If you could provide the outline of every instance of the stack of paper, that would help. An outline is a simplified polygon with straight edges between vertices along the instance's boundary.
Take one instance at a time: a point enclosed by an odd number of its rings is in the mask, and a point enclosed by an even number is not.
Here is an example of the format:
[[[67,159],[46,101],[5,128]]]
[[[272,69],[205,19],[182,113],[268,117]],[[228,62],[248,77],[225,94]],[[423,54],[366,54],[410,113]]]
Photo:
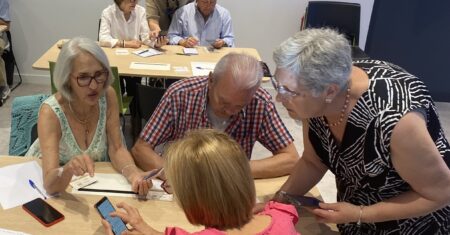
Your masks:
[[[187,55],[198,55],[198,52],[196,48],[183,48],[183,53]]]

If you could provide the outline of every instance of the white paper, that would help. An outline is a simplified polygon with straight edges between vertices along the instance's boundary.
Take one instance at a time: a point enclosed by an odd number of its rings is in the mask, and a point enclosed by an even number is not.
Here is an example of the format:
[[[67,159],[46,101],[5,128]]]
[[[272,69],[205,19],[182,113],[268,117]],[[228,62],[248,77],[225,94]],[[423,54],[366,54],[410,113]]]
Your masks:
[[[115,52],[116,55],[129,55],[129,51],[127,49],[119,48],[121,49],[116,49]]]
[[[148,57],[157,55],[162,54],[163,54],[162,52],[151,48],[148,49],[138,50],[132,52],[132,53],[141,57]]]
[[[10,230],[5,229],[1,228],[0,229],[0,235],[30,235],[30,234],[22,232]]]
[[[114,190],[127,191],[132,191],[131,185],[126,178],[119,174],[94,173],[97,180],[97,182],[83,188],[85,189]],[[157,179],[152,179],[153,186],[147,195],[147,199],[152,199],[161,200],[172,201],[173,195],[168,194],[164,192],[163,188],[161,187],[162,181]],[[104,192],[80,191],[74,188],[71,193],[80,194],[102,195],[111,196],[136,197],[135,194],[118,193]]]
[[[189,55],[198,55],[198,50],[195,48],[183,48],[183,53]]]
[[[206,62],[191,62],[192,72],[193,76],[205,76],[207,75],[214,70],[216,63]]]
[[[43,186],[43,182],[42,169],[39,164],[35,161],[32,161],[24,163],[16,164],[0,168],[0,203],[3,209],[9,209],[21,205],[34,199],[40,197],[44,199],[40,193],[35,189],[30,186],[29,180],[32,180],[35,184],[38,189],[48,197],[48,196]]]
[[[182,66],[174,66],[173,68],[175,72],[180,73],[185,73],[189,72],[188,67]]]
[[[131,62],[130,67],[130,69],[135,69],[152,70],[169,71],[171,66],[170,64],[160,63],[155,63],[137,62]]]
[[[70,183],[71,186],[76,189],[82,188],[86,186],[90,185],[96,182],[97,182],[96,176],[92,177],[88,174],[90,173],[85,173],[84,175],[80,176],[73,176]]]

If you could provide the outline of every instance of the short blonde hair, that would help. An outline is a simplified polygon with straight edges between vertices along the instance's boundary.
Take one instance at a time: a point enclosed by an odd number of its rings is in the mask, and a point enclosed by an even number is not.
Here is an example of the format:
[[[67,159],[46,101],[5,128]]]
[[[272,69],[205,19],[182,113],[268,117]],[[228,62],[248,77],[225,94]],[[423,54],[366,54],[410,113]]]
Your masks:
[[[252,210],[256,199],[254,182],[252,177],[248,160],[245,153],[237,143],[226,134],[212,129],[203,129],[188,132],[186,136],[170,145],[164,156],[166,158],[165,167],[166,176],[173,190],[179,204],[184,211],[190,223],[196,225],[202,225],[222,230],[241,227],[250,221],[253,215]]]

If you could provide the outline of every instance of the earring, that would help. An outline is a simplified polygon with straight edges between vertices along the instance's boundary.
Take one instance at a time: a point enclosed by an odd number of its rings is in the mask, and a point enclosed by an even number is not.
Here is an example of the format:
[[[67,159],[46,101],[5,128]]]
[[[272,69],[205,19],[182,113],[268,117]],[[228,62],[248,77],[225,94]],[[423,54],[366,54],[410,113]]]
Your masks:
[[[325,104],[326,103],[328,104],[332,102],[332,98],[326,98],[325,100]]]

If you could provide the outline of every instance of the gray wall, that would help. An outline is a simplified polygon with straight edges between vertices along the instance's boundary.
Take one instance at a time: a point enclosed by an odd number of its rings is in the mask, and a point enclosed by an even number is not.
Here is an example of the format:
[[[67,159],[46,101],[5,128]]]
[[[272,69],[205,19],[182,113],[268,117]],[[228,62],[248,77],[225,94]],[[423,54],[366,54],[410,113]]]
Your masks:
[[[48,71],[39,71],[32,69],[32,64],[52,45],[59,39],[82,35],[93,39],[97,39],[98,20],[103,9],[114,1],[111,0],[10,0],[12,24],[12,33],[16,58],[25,81],[33,83],[48,83]],[[219,4],[230,10],[232,16],[237,47],[252,47],[258,50],[263,60],[267,62],[273,71],[272,52],[274,47],[290,36],[297,32],[308,1],[304,0],[217,0]],[[373,3],[373,0],[350,0],[347,2],[359,2],[362,7],[360,44],[364,46]],[[139,4],[144,4],[143,0]]]

